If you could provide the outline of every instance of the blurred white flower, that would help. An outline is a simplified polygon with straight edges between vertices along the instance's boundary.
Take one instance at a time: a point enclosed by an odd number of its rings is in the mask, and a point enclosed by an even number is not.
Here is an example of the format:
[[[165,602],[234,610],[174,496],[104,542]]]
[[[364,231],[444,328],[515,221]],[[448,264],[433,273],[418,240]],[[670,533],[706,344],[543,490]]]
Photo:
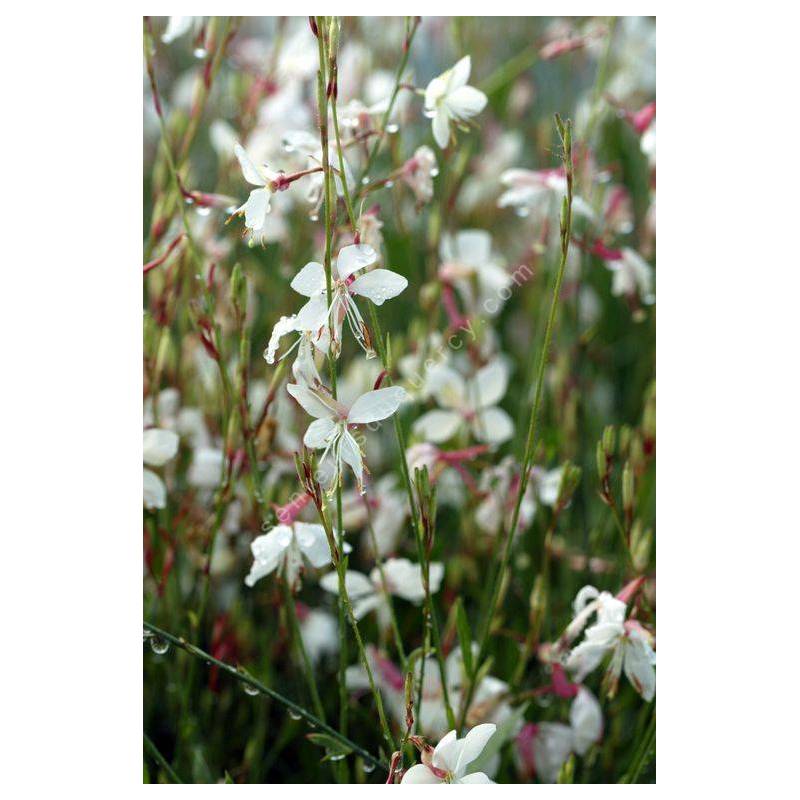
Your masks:
[[[146,465],[157,467],[162,466],[176,455],[179,444],[179,438],[177,434],[169,430],[157,428],[145,429],[143,436],[143,460]],[[149,509],[161,509],[166,507],[166,487],[161,478],[153,470],[143,469],[143,502],[145,507]]]
[[[431,392],[443,410],[431,410],[415,421],[413,428],[415,434],[431,442],[440,443],[452,438],[464,425],[468,425],[477,440],[493,444],[500,444],[513,437],[514,423],[507,413],[496,405],[504,396],[507,388],[509,375],[506,363],[498,358],[477,371],[474,377],[466,381],[454,370],[445,366],[439,367],[431,376]]]
[[[202,22],[203,16],[169,16],[167,26],[161,38],[163,43],[168,44],[184,35],[192,29],[197,29]]]
[[[346,572],[345,581],[347,592],[353,604],[353,609],[356,619],[360,619],[373,610],[377,611],[381,627],[387,627],[390,623],[390,613],[386,595],[390,594],[415,603],[420,603],[425,595],[420,565],[403,558],[390,558],[382,566],[384,584],[380,569],[376,566],[370,573],[369,577],[352,569]],[[430,590],[432,594],[439,590],[444,573],[444,565],[433,561],[430,565]],[[324,590],[335,594],[339,593],[338,573],[332,571],[321,578],[320,585]]]
[[[438,173],[436,158],[434,152],[430,147],[423,145],[417,149],[412,157],[404,163],[401,174],[402,179],[411,189],[418,204],[425,204],[433,198],[433,179]]]
[[[305,650],[312,665],[316,665],[324,656],[336,654],[339,648],[339,635],[338,620],[331,614],[323,610],[315,609],[308,609],[299,603],[297,611],[300,622],[300,633]]]
[[[445,148],[449,142],[451,121],[458,125],[465,122],[482,111],[487,103],[487,97],[483,92],[467,84],[471,69],[471,56],[465,56],[450,69],[430,82],[425,91],[425,114],[432,119],[433,136],[440,148]]]

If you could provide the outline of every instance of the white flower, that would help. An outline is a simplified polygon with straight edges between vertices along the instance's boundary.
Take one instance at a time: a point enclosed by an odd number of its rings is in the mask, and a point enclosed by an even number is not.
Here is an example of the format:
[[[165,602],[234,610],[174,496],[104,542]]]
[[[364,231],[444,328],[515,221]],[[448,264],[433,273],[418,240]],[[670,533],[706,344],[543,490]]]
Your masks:
[[[320,568],[331,564],[331,553],[323,525],[295,522],[291,525],[279,525],[252,541],[251,550],[254,560],[249,573],[245,579],[245,584],[250,587],[263,577],[275,571],[282,572],[285,566],[286,577],[290,584],[294,583],[301,569],[304,557],[314,568]]]
[[[339,648],[338,620],[328,612],[316,609],[307,609],[298,603],[298,616],[300,620],[300,633],[305,650],[312,664],[316,665],[325,655],[337,653]]]
[[[303,267],[290,284],[295,291],[310,299],[299,311],[296,322],[298,329],[315,331],[314,344],[325,353],[330,345],[330,323],[334,330],[334,344],[332,351],[337,357],[341,347],[342,323],[346,317],[352,333],[369,357],[374,356],[367,328],[353,299],[354,295],[364,296],[377,305],[400,294],[409,284],[406,278],[390,270],[384,269],[365,270],[377,260],[377,253],[370,245],[361,244],[346,246],[340,250],[336,263],[332,268],[332,298],[330,308],[327,303],[327,288],[324,266],[316,262],[310,262]],[[357,277],[352,277],[358,272],[362,273]]]
[[[167,26],[161,38],[163,43],[168,44],[184,35],[191,29],[197,29],[203,18],[200,16],[170,16],[168,20]]]
[[[603,719],[600,704],[592,693],[587,688],[580,686],[570,708],[570,723],[573,735],[573,748],[578,755],[583,756],[593,744],[599,740],[602,735],[603,727]]]
[[[423,763],[412,766],[403,776],[401,784],[421,783],[428,784],[452,783],[457,784],[490,784],[495,782],[482,772],[467,774],[467,769],[472,762],[476,760],[496,731],[496,724],[486,723],[472,728],[463,739],[458,739],[455,730],[451,730],[432,751],[422,752]]]
[[[220,484],[225,455],[221,449],[210,447],[199,447],[194,452],[188,475],[188,482],[193,486],[204,489],[214,489]]]
[[[433,135],[438,145],[443,149],[447,146],[450,136],[450,122],[452,121],[457,125],[464,122],[482,111],[487,103],[486,95],[474,87],[466,85],[471,71],[471,56],[465,56],[450,69],[430,82],[425,91],[425,114],[432,119]]]
[[[506,294],[513,278],[492,253],[492,244],[490,234],[484,230],[471,230],[459,231],[455,236],[445,235],[441,239],[439,276],[443,281],[454,284],[473,314],[487,315],[491,316],[497,313],[504,302],[510,295]],[[474,276],[477,280],[479,291],[479,297],[475,297],[470,281]],[[479,301],[482,307],[478,307]]]
[[[635,251],[630,248],[622,248],[619,258],[606,260],[606,267],[612,271],[612,294],[618,296],[639,295],[645,304],[652,304],[655,300],[653,292],[653,267]]]
[[[179,443],[179,438],[177,434],[168,430],[157,428],[151,428],[144,431],[143,440],[143,460],[145,464],[157,467],[162,466],[176,455]],[[161,478],[153,471],[144,468],[143,475],[143,502],[145,507],[149,509],[161,509],[166,507],[166,488]]]
[[[510,206],[520,208],[532,207],[538,205],[540,201],[551,198],[554,194],[562,195],[566,193],[567,185],[566,179],[563,169],[530,170],[521,168],[512,168],[503,172],[500,177],[500,182],[507,188],[498,200],[498,207],[502,208]]]
[[[345,577],[345,585],[353,606],[354,616],[359,620],[372,611],[377,610],[382,628],[390,623],[389,610],[386,595],[391,594],[414,603],[420,603],[424,598],[424,590],[421,567],[405,558],[391,558],[384,563],[382,568],[386,583],[382,580],[381,571],[377,566],[371,571],[369,577],[357,571],[347,570]],[[444,566],[440,563],[431,562],[429,576],[431,594],[439,590],[444,573]],[[321,578],[320,585],[326,591],[339,594],[338,573],[332,571]]]
[[[348,408],[333,398],[323,386],[312,388],[299,384],[287,384],[287,391],[310,415],[316,418],[309,426],[302,441],[307,448],[324,450],[320,463],[320,472],[324,471],[326,457],[330,454],[333,461],[333,472],[330,486],[335,487],[342,478],[343,463],[350,467],[354,474],[359,492],[364,493],[364,467],[361,449],[350,431],[351,426],[381,421],[394,414],[407,395],[403,387],[389,387],[364,393]]]
[[[418,204],[428,203],[433,198],[433,179],[438,173],[436,158],[434,152],[430,147],[423,145],[416,150],[413,156],[404,165],[402,171],[402,179],[411,189],[414,194]]]
[[[583,629],[592,614],[596,614],[596,622],[586,629],[584,640],[570,652],[566,660],[566,666],[573,674],[576,681],[580,682],[602,662],[607,653],[613,654],[607,672],[610,696],[615,693],[620,675],[623,670],[636,691],[648,702],[653,699],[655,692],[655,653],[652,648],[653,636],[635,620],[625,620],[627,605],[607,592],[599,593],[594,587],[588,586],[580,590],[574,604],[575,617],[567,630],[566,638],[572,638]]]
[[[415,422],[413,429],[415,434],[428,441],[438,443],[446,441],[456,434],[465,424],[469,425],[475,438],[480,441],[495,444],[503,443],[512,437],[514,429],[513,421],[505,411],[496,406],[506,392],[509,375],[505,362],[497,359],[478,370],[474,377],[467,381],[451,368],[443,366],[436,369],[432,392],[438,403],[444,410],[434,410],[426,413]]]
[[[267,215],[270,210],[270,203],[271,195],[276,189],[275,183],[280,177],[279,173],[269,170],[266,166],[260,167],[254,163],[240,144],[236,143],[234,147],[234,152],[240,164],[245,180],[259,188],[252,190],[246,202],[233,213],[239,214],[243,212],[245,216],[245,225],[250,235],[250,242],[262,241],[264,237]]]

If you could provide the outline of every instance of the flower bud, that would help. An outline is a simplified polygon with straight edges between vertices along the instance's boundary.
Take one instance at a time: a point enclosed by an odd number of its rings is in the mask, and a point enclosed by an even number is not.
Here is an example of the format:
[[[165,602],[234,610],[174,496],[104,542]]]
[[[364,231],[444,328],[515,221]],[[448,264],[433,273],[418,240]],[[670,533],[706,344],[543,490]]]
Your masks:
[[[634,475],[630,462],[626,462],[623,470],[622,483],[622,490],[623,508],[626,514],[631,514],[633,510],[635,494]]]
[[[245,314],[247,305],[247,281],[240,264],[237,262],[234,266],[232,271],[230,289],[232,302],[238,314],[242,316]]]
[[[598,442],[597,447],[596,454],[598,475],[601,480],[605,479],[608,473],[608,460],[602,442]]]
[[[602,440],[604,449],[607,455],[613,455],[615,451],[615,431],[614,427],[609,425],[604,430]]]

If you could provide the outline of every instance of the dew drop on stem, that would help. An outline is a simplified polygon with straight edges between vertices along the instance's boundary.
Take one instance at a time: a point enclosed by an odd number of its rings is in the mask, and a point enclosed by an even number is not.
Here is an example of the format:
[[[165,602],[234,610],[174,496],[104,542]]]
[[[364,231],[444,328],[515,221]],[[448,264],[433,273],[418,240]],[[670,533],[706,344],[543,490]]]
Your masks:
[[[165,655],[169,649],[169,642],[157,636],[150,637],[150,645],[153,652],[158,655]]]

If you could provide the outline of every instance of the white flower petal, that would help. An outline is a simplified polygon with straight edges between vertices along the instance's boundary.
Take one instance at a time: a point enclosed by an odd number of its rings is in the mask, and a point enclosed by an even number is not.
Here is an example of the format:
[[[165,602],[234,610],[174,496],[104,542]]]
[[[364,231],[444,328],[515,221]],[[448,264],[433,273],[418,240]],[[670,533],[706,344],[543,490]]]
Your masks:
[[[471,70],[471,55],[466,55],[459,60],[451,69],[449,73],[448,88],[448,95],[466,84],[469,78]]]
[[[482,368],[477,372],[470,388],[472,389],[469,399],[475,408],[485,408],[496,405],[506,393],[509,376],[509,370],[506,362],[500,359],[496,359]]]
[[[432,771],[422,764],[416,764],[407,770],[402,777],[401,784],[441,784],[442,780],[435,775]]]
[[[344,280],[355,272],[371,265],[377,260],[377,253],[371,245],[365,244],[359,244],[357,245],[349,245],[340,249],[336,262],[336,271],[340,279]]]
[[[162,509],[166,507],[166,488],[160,477],[155,473],[147,469],[143,469],[143,503],[146,508],[151,509]]]
[[[237,142],[234,146],[234,152],[242,170],[245,180],[254,185],[264,187],[267,181],[264,172],[251,159],[243,147]]]
[[[576,696],[571,705],[570,712],[570,722],[573,732],[574,748],[578,755],[583,756],[593,744],[599,740],[602,734],[603,726],[603,719],[600,704],[592,693],[584,687],[580,687]]]
[[[290,284],[291,288],[297,292],[307,297],[311,297],[317,293],[326,290],[326,284],[325,271],[323,265],[316,262],[309,262],[303,267],[293,279]]]
[[[497,407],[493,407],[478,411],[473,422],[473,433],[478,440],[492,444],[500,444],[512,438],[514,431],[514,423],[508,414],[503,410]]]
[[[341,439],[340,446],[340,454],[341,458],[353,471],[357,484],[359,492],[363,492],[363,464],[362,455],[359,447],[355,440],[349,432],[345,431]]]
[[[464,739],[464,744],[454,771],[458,778],[474,760],[479,756],[490,739],[496,731],[497,727],[494,723],[485,723],[472,728],[466,735]]]
[[[336,429],[336,424],[331,418],[320,418],[313,421],[309,426],[303,438],[303,444],[310,449],[324,449],[330,442],[330,438]]]
[[[287,384],[286,388],[288,392],[301,406],[308,414],[319,419],[332,418],[335,412],[332,406],[324,402],[320,394],[311,390],[308,387],[297,384]]]
[[[447,148],[450,136],[449,117],[446,107],[442,104],[437,108],[433,118],[432,127],[434,138],[441,149]]]
[[[303,553],[316,569],[331,564],[331,553],[326,534],[322,525],[299,522],[294,522],[294,530],[298,545]]]
[[[480,113],[485,107],[487,102],[487,98],[485,94],[479,90],[471,86],[463,86],[448,94],[444,102],[451,116],[457,119],[463,120],[468,119]]]
[[[179,444],[179,436],[172,431],[158,428],[151,428],[144,431],[143,436],[143,460],[146,464],[158,467],[164,464],[176,455]]]
[[[630,635],[625,645],[625,652],[623,668],[628,679],[645,701],[650,701],[654,698],[656,677],[653,665],[654,655],[648,644],[643,639]]]
[[[267,363],[272,364],[274,363],[280,339],[285,334],[296,330],[297,314],[290,316],[282,316],[273,328],[264,356]]]
[[[409,285],[406,278],[390,270],[382,269],[375,269],[359,277],[350,285],[349,290],[352,294],[365,296],[378,306],[382,305],[385,300],[394,298],[402,292]]]
[[[447,441],[457,432],[462,422],[462,417],[454,411],[433,410],[428,412],[416,420],[413,426],[414,434],[429,442],[440,443]]]
[[[495,782],[488,777],[484,772],[476,772],[456,780],[455,783],[462,784],[494,784]]]
[[[347,418],[348,424],[364,424],[383,420],[395,413],[401,404],[407,397],[407,392],[403,387],[393,386],[367,392],[358,397],[351,407]]]
[[[266,189],[256,189],[251,191],[247,201],[239,210],[245,211],[245,221],[246,227],[254,231],[261,230],[265,224],[266,216],[270,209],[270,192]]]

